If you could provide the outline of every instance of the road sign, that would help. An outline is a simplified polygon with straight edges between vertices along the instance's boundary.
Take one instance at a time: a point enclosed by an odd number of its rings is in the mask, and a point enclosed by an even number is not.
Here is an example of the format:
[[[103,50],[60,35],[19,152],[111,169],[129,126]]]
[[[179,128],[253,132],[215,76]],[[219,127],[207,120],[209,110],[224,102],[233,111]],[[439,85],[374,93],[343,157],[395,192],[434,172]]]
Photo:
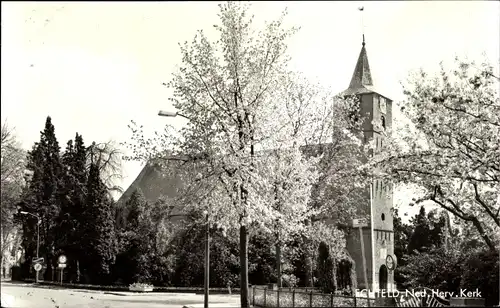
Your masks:
[[[42,269],[42,265],[40,263],[36,263],[34,266],[35,271],[37,271],[37,272],[41,270]]]
[[[66,263],[67,259],[65,255],[60,255],[58,259],[59,263]]]
[[[32,262],[35,263],[42,263],[44,262],[44,258],[42,257],[38,258],[34,258]]]
[[[65,268],[66,266],[67,265],[63,263],[59,263],[58,266],[60,268]]]
[[[368,226],[368,219],[366,218],[356,218],[358,219],[353,219],[353,227],[358,228],[364,227]]]
[[[396,265],[395,262],[394,258],[390,255],[387,255],[386,260],[386,266],[388,270],[394,270]]]

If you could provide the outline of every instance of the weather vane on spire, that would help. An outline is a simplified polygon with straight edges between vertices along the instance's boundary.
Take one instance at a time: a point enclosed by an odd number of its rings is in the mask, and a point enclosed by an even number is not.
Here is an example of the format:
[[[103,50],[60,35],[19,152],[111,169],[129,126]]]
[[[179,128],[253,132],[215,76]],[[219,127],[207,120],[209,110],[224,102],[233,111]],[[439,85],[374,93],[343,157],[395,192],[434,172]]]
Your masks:
[[[363,16],[364,6],[362,6],[357,8],[359,9],[357,10],[361,11],[361,18],[362,34],[362,44],[364,47],[365,43],[364,28],[364,20]]]

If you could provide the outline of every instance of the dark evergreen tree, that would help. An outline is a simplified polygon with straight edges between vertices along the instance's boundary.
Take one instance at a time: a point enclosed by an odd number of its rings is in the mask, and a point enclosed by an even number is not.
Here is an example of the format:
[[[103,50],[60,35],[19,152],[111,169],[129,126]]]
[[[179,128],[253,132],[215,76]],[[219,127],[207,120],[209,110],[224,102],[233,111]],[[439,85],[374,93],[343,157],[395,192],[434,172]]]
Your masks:
[[[324,243],[320,243],[318,250],[317,273],[319,287],[320,287],[322,291],[326,293],[335,292],[337,288],[336,285],[335,260],[332,259],[330,255],[328,246]]]
[[[433,245],[441,247],[444,243],[444,239],[446,226],[446,217],[443,213],[443,211],[438,211],[436,208],[428,213],[427,217],[429,222],[429,242]]]
[[[55,130],[50,117],[47,117],[45,127],[41,134],[40,141],[34,145],[33,149],[28,154],[27,165],[27,169],[33,172],[27,191],[20,206],[20,210],[28,212],[39,216],[41,220],[40,229],[40,256],[44,256],[48,267],[44,277],[47,281],[53,278],[57,260],[56,249],[56,243],[59,239],[59,234],[57,234],[57,219],[60,209],[60,205],[59,190],[61,186],[63,170],[60,158],[60,150],[58,142],[55,135]],[[28,215],[24,215],[23,220],[23,231],[26,231],[23,240],[23,245],[27,251],[26,260],[29,264],[32,258],[36,253],[36,219]]]
[[[145,214],[148,204],[140,190],[135,190],[125,204],[125,206],[128,211],[124,225],[118,232],[118,238],[119,248],[116,263],[114,267],[115,275],[114,279],[119,280],[123,283],[128,284],[136,282],[145,283],[151,283],[153,274],[150,269],[152,261],[150,257],[153,255],[152,246],[152,242],[154,235],[151,228],[148,228],[148,222]]]
[[[463,271],[460,273],[462,277],[461,284],[461,288],[471,290],[479,289],[485,299],[485,305],[492,307],[498,304],[499,300],[499,287],[500,283],[499,278],[499,252],[484,248],[480,249],[471,249],[471,253],[468,254],[468,258],[462,267]]]
[[[60,190],[61,210],[59,217],[59,226],[61,237],[59,248],[68,258],[68,266],[66,270],[69,274],[70,281],[80,281],[79,264],[79,259],[82,254],[82,250],[80,244],[80,240],[82,237],[82,220],[86,197],[86,181],[87,177],[86,168],[86,148],[83,142],[82,136],[76,133],[74,144],[72,140],[68,141],[67,148],[63,155],[62,160],[64,167],[63,184]]]
[[[406,253],[407,255],[409,240],[413,232],[412,226],[407,224],[403,223],[401,218],[397,209],[395,209],[393,217],[394,239],[394,253],[396,257],[397,261],[397,267],[394,274],[394,278],[397,285],[401,285],[404,283],[404,279],[401,274],[400,270],[406,263],[404,258],[403,258]]]
[[[110,279],[110,266],[114,263],[115,257],[115,236],[113,204],[109,197],[105,186],[101,179],[98,166],[92,162],[89,172],[86,189],[87,193],[86,202],[82,217],[81,228],[84,237],[80,241],[84,255],[81,263],[82,273],[86,279],[93,283],[108,283]]]
[[[411,254],[415,251],[422,251],[426,247],[430,247],[431,245],[430,240],[429,242],[430,226],[429,221],[427,217],[426,212],[422,205],[418,214],[412,220],[413,228],[413,232],[409,240],[408,246],[408,250],[407,252]]]
[[[267,234],[261,232],[257,232],[251,236],[249,240],[249,251],[248,255],[249,263],[249,283],[259,285],[271,283],[277,281],[276,264],[276,253],[275,246],[271,237]]]
[[[203,286],[204,280],[205,247],[206,235],[206,225],[202,224],[192,224],[184,230],[176,234],[176,246],[179,247],[175,250],[176,256],[175,273],[173,276],[173,284],[181,286]],[[231,236],[224,236],[220,230],[210,229],[210,286],[215,287],[239,287],[239,275],[238,243]],[[260,251],[252,255],[249,266],[251,279],[255,279],[257,271],[261,269],[256,263]],[[272,265],[274,260],[270,256],[269,271],[273,270]],[[257,284],[257,281],[251,280],[251,284]],[[268,279],[264,277],[260,279]]]
[[[443,239],[445,224],[445,219],[443,215],[439,215],[437,211],[431,211],[428,215],[423,207],[421,207],[419,213],[411,222],[413,231],[409,240],[407,253],[411,254],[416,251],[420,252],[433,246],[441,247],[443,243]]]

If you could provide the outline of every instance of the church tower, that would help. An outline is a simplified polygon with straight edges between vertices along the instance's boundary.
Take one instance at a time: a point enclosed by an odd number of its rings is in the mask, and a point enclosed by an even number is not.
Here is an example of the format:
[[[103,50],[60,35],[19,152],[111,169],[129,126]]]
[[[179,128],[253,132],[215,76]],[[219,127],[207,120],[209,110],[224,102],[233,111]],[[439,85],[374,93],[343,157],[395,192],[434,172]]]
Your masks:
[[[363,228],[363,236],[369,289],[375,292],[382,289],[389,290],[395,290],[393,264],[395,265],[394,246],[393,215],[392,207],[393,203],[393,188],[391,184],[374,178],[366,192],[365,204],[360,204],[359,211],[369,214],[370,220],[369,225]],[[362,126],[365,142],[374,141],[376,152],[383,150],[385,138],[389,135],[392,124],[392,100],[380,93],[374,84],[371,73],[363,34],[362,47],[348,89],[342,93],[346,96],[356,96],[360,104],[360,113],[365,119]],[[363,273],[363,262],[360,239],[358,230],[352,230],[347,238],[347,248],[355,262],[358,289],[366,289]]]

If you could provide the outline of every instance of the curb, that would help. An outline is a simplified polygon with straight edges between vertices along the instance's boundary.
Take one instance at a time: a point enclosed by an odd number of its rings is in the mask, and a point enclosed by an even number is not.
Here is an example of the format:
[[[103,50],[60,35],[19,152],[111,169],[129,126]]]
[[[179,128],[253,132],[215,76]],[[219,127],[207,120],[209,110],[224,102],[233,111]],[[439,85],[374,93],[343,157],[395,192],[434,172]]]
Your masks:
[[[209,303],[209,307],[218,308],[239,308],[241,307],[240,304],[221,303]],[[204,306],[204,304],[202,303],[200,304],[195,304],[185,305],[181,308],[203,308]],[[252,308],[255,307],[251,305],[248,307]]]

